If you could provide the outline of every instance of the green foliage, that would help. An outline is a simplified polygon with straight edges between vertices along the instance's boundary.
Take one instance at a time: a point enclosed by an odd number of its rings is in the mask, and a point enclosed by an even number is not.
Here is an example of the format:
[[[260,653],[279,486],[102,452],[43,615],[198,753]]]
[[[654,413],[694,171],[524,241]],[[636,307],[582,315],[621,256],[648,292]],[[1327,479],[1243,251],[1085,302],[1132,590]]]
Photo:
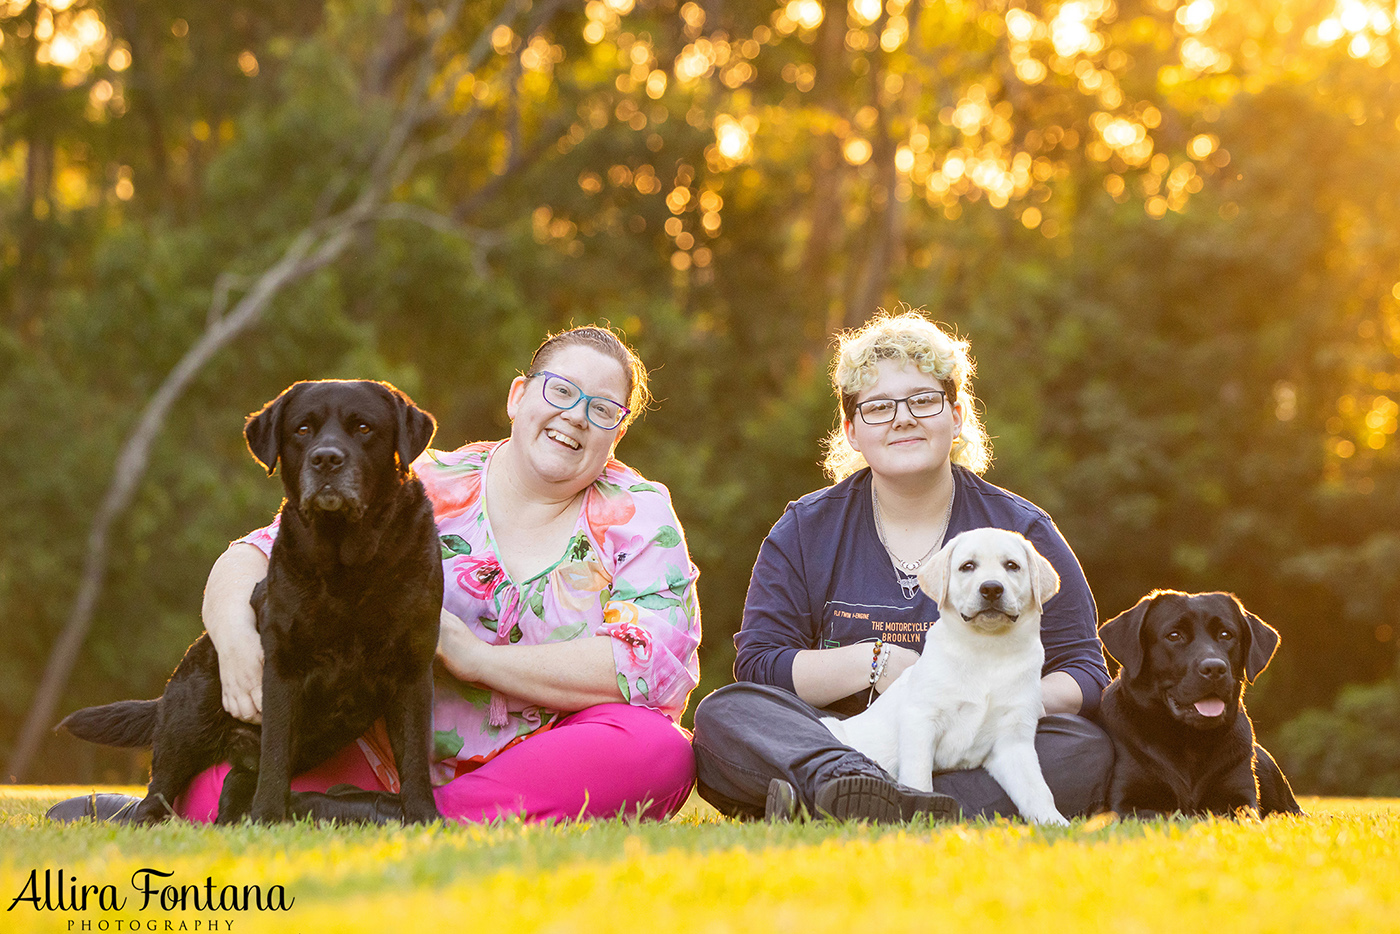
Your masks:
[[[819,25],[797,24],[798,4],[600,4],[556,10],[539,3],[471,77],[452,72],[500,8],[471,3],[430,62],[451,103],[409,134],[426,148],[458,122],[465,130],[392,185],[399,213],[362,228],[343,258],[280,294],[257,328],[211,360],[171,414],[133,507],[118,526],[98,619],[61,707],[154,693],[197,629],[202,578],[228,540],[266,522],[281,493],[245,453],[241,420],[294,379],[356,375],[393,380],[439,418],[438,448],[505,434],[504,390],[547,330],[598,320],[620,327],[651,367],[658,406],[630,429],[619,456],[671,491],[700,577],[705,624],[700,695],[727,681],[753,555],[787,502],[821,485],[819,442],[837,417],[827,381],[830,333],[903,300],[971,337],[995,458],[989,478],[1047,507],[1075,548],[1106,618],[1155,586],[1233,590],[1285,635],[1282,649],[1249,701],[1266,732],[1304,708],[1328,705],[1341,685],[1383,676],[1395,655],[1400,484],[1393,403],[1400,391],[1400,175],[1395,59],[1298,42],[1328,11],[1293,12],[1292,33],[1274,30],[1274,14],[1226,14],[1189,35],[1172,2],[1117,3],[1087,28],[1103,42],[1061,55],[1044,28],[1018,39],[1010,5],[917,2],[882,4],[869,24],[829,3]],[[50,15],[57,27],[90,10],[106,25],[107,43],[84,70],[39,62],[39,2],[0,17],[0,317],[0,536],[0,750],[8,750],[73,596],[89,524],[135,416],[206,326],[221,286],[232,304],[302,230],[366,192],[374,152],[411,86],[439,14],[417,5],[336,0],[310,5],[82,0]],[[140,761],[54,742],[37,777],[139,777]],[[1182,64],[1187,38],[1233,56],[1206,68]],[[1133,142],[1109,146],[1104,118],[1120,119]],[[725,152],[716,131],[732,124],[744,146]],[[1013,6],[1038,19],[1060,7]]]
[[[1343,687],[1331,707],[1309,709],[1280,727],[1272,738],[1270,747],[1296,790],[1308,793],[1382,796],[1395,794],[1400,787],[1400,676],[1371,684],[1354,684]]]

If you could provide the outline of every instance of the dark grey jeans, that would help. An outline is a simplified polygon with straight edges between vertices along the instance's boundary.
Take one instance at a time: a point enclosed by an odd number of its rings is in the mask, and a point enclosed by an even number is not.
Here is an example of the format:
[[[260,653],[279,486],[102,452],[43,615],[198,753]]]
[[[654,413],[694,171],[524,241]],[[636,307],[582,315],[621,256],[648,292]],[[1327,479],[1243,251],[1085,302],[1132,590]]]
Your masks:
[[[721,812],[734,817],[762,817],[770,779],[781,776],[793,785],[801,802],[813,813],[817,789],[832,779],[849,775],[891,777],[873,761],[837,740],[819,721],[825,714],[784,689],[753,683],[735,683],[715,691],[701,701],[695,712],[693,745],[697,761],[698,792]],[[1036,744],[1042,770],[1060,811],[1067,817],[1091,814],[1103,808],[1115,754],[1110,738],[1095,724],[1080,716],[1050,715],[1039,721]],[[1018,811],[997,782],[982,768],[934,773],[933,789],[957,799],[967,817],[1018,816]]]

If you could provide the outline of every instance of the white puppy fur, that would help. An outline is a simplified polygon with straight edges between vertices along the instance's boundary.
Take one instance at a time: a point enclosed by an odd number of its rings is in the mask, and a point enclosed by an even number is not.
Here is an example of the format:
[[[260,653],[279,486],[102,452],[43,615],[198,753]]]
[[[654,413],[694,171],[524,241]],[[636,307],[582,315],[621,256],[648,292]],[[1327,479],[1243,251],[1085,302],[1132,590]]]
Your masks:
[[[828,717],[821,720],[839,740],[870,757],[904,785],[931,792],[933,771],[985,767],[1029,822],[1066,825],[1045,782],[1034,744],[1037,722],[1044,714],[1041,686],[1044,651],[1040,638],[1041,607],[1059,590],[1059,577],[1051,564],[1021,534],[985,527],[962,533],[947,543],[918,576],[921,588],[939,604],[940,618],[927,632],[921,657],[863,712],[844,720]]]

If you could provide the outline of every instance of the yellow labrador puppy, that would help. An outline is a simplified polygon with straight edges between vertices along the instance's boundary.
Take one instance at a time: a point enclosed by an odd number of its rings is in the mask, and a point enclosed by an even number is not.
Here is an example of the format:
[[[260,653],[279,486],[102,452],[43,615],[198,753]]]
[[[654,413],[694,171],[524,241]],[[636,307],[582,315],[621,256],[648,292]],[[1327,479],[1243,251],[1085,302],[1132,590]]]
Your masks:
[[[845,720],[827,717],[821,720],[839,740],[872,758],[901,783],[930,792],[933,771],[985,767],[1029,822],[1065,825],[1042,774],[1034,743],[1037,722],[1044,714],[1040,680],[1044,657],[1039,628],[1042,607],[1059,589],[1059,577],[1051,564],[1021,534],[985,527],[962,533],[947,543],[920,574],[920,587],[939,604],[940,618],[927,632],[922,655],[866,711]]]

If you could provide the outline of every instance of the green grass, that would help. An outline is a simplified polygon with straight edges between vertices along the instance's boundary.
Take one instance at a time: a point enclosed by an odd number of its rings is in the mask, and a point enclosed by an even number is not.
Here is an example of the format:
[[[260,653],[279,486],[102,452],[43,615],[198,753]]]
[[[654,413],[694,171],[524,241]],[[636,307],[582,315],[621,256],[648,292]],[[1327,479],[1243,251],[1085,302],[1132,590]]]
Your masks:
[[[223,829],[174,824],[145,829],[97,825],[50,826],[40,818],[47,805],[78,790],[58,787],[0,788],[0,897],[0,932],[92,931],[209,929],[248,932],[420,931],[436,924],[494,932],[867,931],[1098,931],[1400,931],[1400,800],[1306,799],[1307,817],[1262,821],[1078,821],[1069,829],[1040,830],[1011,822],[877,828],[856,824],[741,824],[721,818],[697,799],[673,822],[587,821],[547,827],[508,822],[487,826],[414,828],[238,827]],[[166,884],[199,886],[281,886],[294,903],[288,911],[164,910],[155,902],[144,909],[130,879],[143,866],[174,873]],[[111,885],[127,904],[119,911],[36,910],[29,902],[12,903],[35,871],[41,898],[45,869],[82,884]]]

